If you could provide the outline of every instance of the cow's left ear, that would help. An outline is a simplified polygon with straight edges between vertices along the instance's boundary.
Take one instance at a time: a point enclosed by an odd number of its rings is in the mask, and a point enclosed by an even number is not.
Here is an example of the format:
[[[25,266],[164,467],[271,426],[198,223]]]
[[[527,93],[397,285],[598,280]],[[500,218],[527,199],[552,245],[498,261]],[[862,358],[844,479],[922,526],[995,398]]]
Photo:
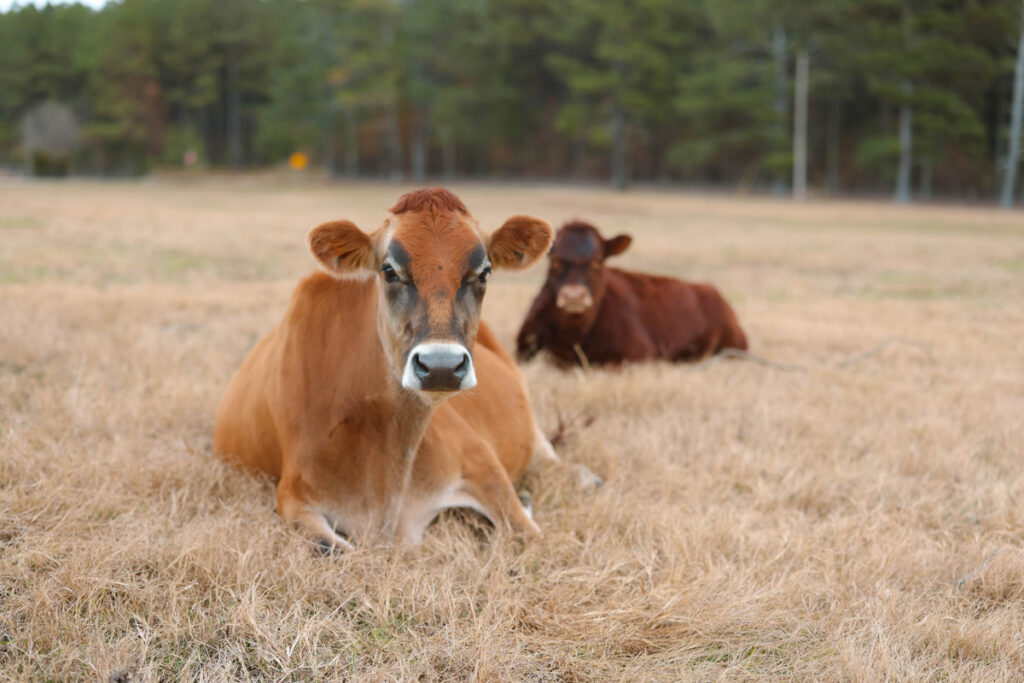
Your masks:
[[[536,262],[548,249],[551,243],[553,231],[549,223],[537,218],[526,216],[514,216],[506,221],[500,228],[491,235],[488,247],[488,256],[494,269],[503,268],[516,270],[526,268]]]
[[[329,273],[337,278],[354,279],[367,279],[375,273],[373,243],[370,237],[350,221],[340,220],[322,224],[311,230],[307,238],[310,250],[320,265]]]
[[[604,258],[620,254],[626,250],[631,245],[632,237],[626,234],[621,234],[604,241]]]

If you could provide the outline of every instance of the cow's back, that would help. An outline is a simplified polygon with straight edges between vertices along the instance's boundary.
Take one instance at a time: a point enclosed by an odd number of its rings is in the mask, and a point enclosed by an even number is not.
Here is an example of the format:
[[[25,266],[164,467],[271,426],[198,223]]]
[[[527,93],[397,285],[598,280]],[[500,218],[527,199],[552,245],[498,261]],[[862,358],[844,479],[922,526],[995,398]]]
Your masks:
[[[746,341],[732,309],[714,286],[701,283],[693,283],[669,277],[648,275],[612,268],[606,268],[607,289],[600,314],[602,328],[605,334],[630,326],[643,330],[635,335],[644,337],[652,349],[649,356],[675,360],[684,360],[698,358],[728,347],[746,348]],[[622,348],[623,357],[630,358],[630,348]]]
[[[339,280],[318,272],[307,277],[296,287],[282,321],[254,347],[232,379],[220,403],[215,432],[214,450],[217,454],[274,477],[281,477],[283,452],[289,447],[288,440],[297,441],[300,429],[315,434],[327,431],[332,405],[344,401],[344,389],[357,387],[362,382],[361,365],[351,360],[360,355],[359,341],[372,326],[365,320],[376,304],[372,294],[373,282]]]
[[[745,334],[739,324],[738,319],[733,309],[717,288],[707,283],[694,283],[692,286],[700,302],[700,306],[702,310],[710,328],[715,331],[715,337],[716,343],[708,349],[708,353],[714,353],[726,348],[745,350],[749,347]]]
[[[623,277],[627,278],[635,294],[644,328],[658,352],[659,357],[673,360],[700,355],[700,350],[706,343],[710,330],[709,321],[703,309],[701,298],[691,283],[673,278],[619,271]]]

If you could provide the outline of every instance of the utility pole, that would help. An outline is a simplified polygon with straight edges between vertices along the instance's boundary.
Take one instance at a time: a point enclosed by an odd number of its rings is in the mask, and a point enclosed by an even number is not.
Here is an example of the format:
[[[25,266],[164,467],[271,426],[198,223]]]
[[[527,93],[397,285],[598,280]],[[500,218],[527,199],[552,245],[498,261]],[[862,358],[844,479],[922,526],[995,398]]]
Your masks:
[[[239,50],[237,38],[233,38],[228,46],[227,63],[227,97],[226,116],[228,164],[236,169],[242,165],[241,110],[241,96],[239,58]]]
[[[1014,201],[1014,192],[1016,181],[1016,172],[1020,162],[1020,143],[1024,103],[1024,0],[1022,0],[1022,13],[1021,30],[1015,72],[1008,158],[1003,180],[1003,184],[1000,203],[1005,208],[1012,208]]]
[[[910,191],[913,150],[913,110],[909,101],[904,101],[900,108],[899,127],[899,137],[900,155],[895,196],[896,201],[900,203],[908,203],[910,199]],[[904,96],[909,99],[913,87],[909,81],[904,81],[902,85]]]
[[[786,36],[785,29],[781,24],[777,24],[773,31],[773,56],[775,71],[775,91],[773,107],[778,123],[778,134],[781,145],[784,141],[786,127],[787,74],[786,65]],[[779,169],[773,183],[773,194],[780,196],[785,194],[785,180],[783,176],[784,171]]]
[[[621,100],[621,91],[624,87],[624,66],[620,60],[615,60],[613,68],[616,78],[616,89],[614,93],[610,123],[612,142],[610,164],[612,186],[619,190],[625,190],[628,183],[628,168],[627,145],[626,116]]]
[[[903,98],[900,108],[899,123],[899,141],[900,153],[895,194],[895,200],[900,203],[909,203],[911,195],[911,189],[913,158],[913,111],[911,101],[913,90],[913,82],[908,78],[904,78],[901,86]],[[904,46],[909,51],[912,41],[912,17],[909,5],[904,2],[903,9],[903,24]]]
[[[809,55],[805,48],[798,54],[796,63],[793,152],[793,198],[798,201],[806,201],[807,189],[807,146]]]

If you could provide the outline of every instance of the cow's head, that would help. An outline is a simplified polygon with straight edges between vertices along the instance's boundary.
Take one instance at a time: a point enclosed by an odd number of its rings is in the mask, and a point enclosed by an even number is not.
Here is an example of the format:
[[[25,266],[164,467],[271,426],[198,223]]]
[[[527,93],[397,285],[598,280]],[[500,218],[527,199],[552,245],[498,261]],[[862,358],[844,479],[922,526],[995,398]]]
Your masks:
[[[483,231],[460,200],[448,190],[437,188],[409,193],[401,197],[382,226],[369,235],[347,220],[325,223],[312,230],[309,236],[310,249],[322,267],[338,278],[377,278],[379,290],[377,327],[387,360],[405,388],[440,396],[475,386],[476,380],[472,356],[487,279],[492,269],[521,269],[530,266],[550,247],[552,230],[548,222],[528,216],[513,216],[491,235]]]
[[[583,324],[594,317],[605,292],[604,262],[608,257],[624,252],[633,240],[629,235],[619,235],[607,240],[590,224],[578,221],[565,224],[557,233],[550,254],[550,263],[545,286],[553,292],[556,306],[563,322]]]

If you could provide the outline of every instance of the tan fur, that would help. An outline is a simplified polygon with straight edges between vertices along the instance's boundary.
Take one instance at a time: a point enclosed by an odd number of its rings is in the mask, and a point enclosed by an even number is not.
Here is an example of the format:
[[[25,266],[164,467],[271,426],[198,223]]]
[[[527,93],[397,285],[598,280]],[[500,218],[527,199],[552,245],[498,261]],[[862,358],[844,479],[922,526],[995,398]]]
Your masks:
[[[523,378],[511,357],[474,313],[466,324],[478,385],[444,400],[404,388],[399,381],[402,358],[409,344],[399,332],[417,323],[436,338],[452,326],[464,274],[459,266],[486,238],[449,192],[434,199],[421,196],[400,200],[403,211],[370,236],[344,220],[323,225],[310,233],[311,252],[333,276],[317,272],[299,283],[283,320],[248,356],[229,385],[218,411],[215,451],[278,479],[278,513],[332,547],[348,545],[338,533],[357,539],[397,538],[418,544],[426,527],[444,507],[471,507],[520,534],[540,533],[516,496],[512,483],[521,477],[537,447],[537,430]],[[374,276],[390,238],[398,239],[411,258],[410,272],[428,312],[422,323],[389,315],[380,278]],[[550,243],[550,226],[536,219],[516,216],[514,229],[497,231],[490,247],[521,254],[515,267],[535,261]]]
[[[399,200],[389,211],[393,214],[398,215],[408,212],[436,212],[468,214],[468,210],[458,197],[445,188],[428,188],[418,191],[410,192],[402,196]]]
[[[550,244],[552,238],[550,228],[546,234],[533,229],[537,219],[527,216],[513,216],[493,236],[491,242],[491,258],[497,268],[524,269],[532,265],[536,261],[532,254],[545,252]]]
[[[336,274],[345,269],[365,276],[372,273],[370,258],[372,256],[370,238],[349,221],[342,220],[321,224],[310,236],[310,249],[317,259],[328,271]]]

